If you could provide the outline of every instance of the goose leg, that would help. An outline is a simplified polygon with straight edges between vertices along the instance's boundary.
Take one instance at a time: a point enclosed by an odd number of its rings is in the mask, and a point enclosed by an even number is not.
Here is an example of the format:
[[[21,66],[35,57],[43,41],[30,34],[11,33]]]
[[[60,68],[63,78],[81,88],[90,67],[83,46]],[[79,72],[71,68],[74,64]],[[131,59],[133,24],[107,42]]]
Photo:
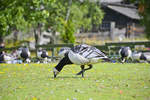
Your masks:
[[[89,66],[88,64],[89,68],[83,69],[85,68],[82,69],[82,66],[85,66],[83,65],[80,66],[82,70],[80,72],[75,75],[80,75],[86,71],[87,70],[91,69],[92,67],[91,63]]]
[[[93,66],[91,64],[87,66],[89,66],[89,68],[84,69],[85,71],[91,69]]]
[[[86,71],[84,69],[84,65],[79,66],[81,67],[81,71],[76,74],[76,75],[80,75],[84,73],[82,72]]]
[[[84,70],[85,72],[84,67],[86,66],[82,65],[81,64],[82,73],[82,77],[84,77]]]

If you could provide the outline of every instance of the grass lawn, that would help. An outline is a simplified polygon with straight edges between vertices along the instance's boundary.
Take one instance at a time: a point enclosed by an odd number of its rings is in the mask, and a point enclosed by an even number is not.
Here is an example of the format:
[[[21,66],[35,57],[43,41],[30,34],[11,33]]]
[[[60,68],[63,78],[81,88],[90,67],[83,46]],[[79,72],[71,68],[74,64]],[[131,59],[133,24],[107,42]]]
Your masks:
[[[53,78],[53,74],[52,70],[54,65],[56,64],[50,63],[52,64],[0,64],[0,100],[150,100],[150,64],[131,64],[105,63],[95,64],[93,69],[89,70],[90,71],[85,72],[85,78],[81,78],[81,76],[76,76],[75,74],[80,71],[80,67],[75,65],[73,65],[65,66],[61,73],[60,73],[56,79]]]

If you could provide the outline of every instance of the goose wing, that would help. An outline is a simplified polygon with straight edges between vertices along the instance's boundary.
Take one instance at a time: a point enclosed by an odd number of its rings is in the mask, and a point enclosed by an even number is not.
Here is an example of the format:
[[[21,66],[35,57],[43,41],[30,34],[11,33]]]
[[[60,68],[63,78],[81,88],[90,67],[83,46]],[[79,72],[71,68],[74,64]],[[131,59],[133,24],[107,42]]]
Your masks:
[[[78,54],[84,57],[85,58],[89,59],[96,58],[100,58],[98,59],[103,58],[107,57],[105,55],[105,54],[95,47],[84,44],[79,45],[75,46],[72,50],[73,52]]]
[[[90,64],[95,63],[97,63],[101,61],[101,59],[105,59],[106,57],[106,59],[109,57],[105,56],[105,54],[98,49],[92,46],[91,46],[84,44],[80,44],[82,45],[78,45],[74,47],[70,50],[68,55],[70,60],[75,64],[82,65]]]

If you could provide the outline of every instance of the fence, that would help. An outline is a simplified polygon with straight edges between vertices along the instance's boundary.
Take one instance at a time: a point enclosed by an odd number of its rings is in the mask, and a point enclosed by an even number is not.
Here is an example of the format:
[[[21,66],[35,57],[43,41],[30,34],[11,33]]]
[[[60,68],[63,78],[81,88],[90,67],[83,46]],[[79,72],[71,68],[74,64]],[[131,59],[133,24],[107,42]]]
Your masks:
[[[118,53],[120,52],[118,52],[121,47],[123,47],[127,46],[131,48],[133,52],[134,51],[137,50],[135,51],[146,52],[150,52],[150,41],[146,41],[140,42],[142,41],[138,42],[120,42],[106,43],[105,45],[108,49],[108,55],[111,57],[117,57],[120,55]]]
[[[47,45],[36,45],[36,52],[38,49],[39,48],[51,49],[52,51],[52,57],[51,55],[52,60],[57,58],[55,55],[55,48],[64,47],[73,47],[75,45],[73,44],[51,44]]]
[[[132,50],[136,50],[144,52],[150,52],[150,41],[142,41],[144,42],[138,41],[140,42],[117,42],[105,43],[105,45],[92,45],[94,46],[102,51],[111,57],[114,56],[118,55],[118,52],[120,48],[124,46],[128,46],[131,47]],[[39,48],[43,48],[47,49],[52,50],[52,57],[51,55],[52,60],[57,58],[57,55],[55,55],[56,50],[55,49],[55,48],[68,47],[72,47],[75,45],[73,44],[50,44],[46,45],[36,45],[36,50],[34,50],[35,53],[38,49]],[[18,47],[6,48],[0,49],[0,51],[10,51],[15,50],[21,47],[22,46],[16,46]]]

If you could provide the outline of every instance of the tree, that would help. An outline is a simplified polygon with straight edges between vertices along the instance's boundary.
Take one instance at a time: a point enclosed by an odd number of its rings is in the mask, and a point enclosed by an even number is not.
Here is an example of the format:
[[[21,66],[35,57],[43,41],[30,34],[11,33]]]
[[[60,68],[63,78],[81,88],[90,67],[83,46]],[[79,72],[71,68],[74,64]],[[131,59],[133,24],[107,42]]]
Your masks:
[[[46,0],[42,2],[43,1],[35,0],[1,0],[0,3],[1,4],[0,9],[0,37],[2,41],[3,37],[9,34],[14,30],[25,31],[29,29],[29,30],[33,27],[38,27],[39,23],[44,23],[46,20],[47,16],[49,16],[49,14],[46,10],[42,9],[42,3],[46,3],[53,0]]]
[[[80,0],[1,0],[0,3],[1,4],[0,9],[0,35],[1,39],[5,36],[9,34],[14,30],[25,31],[29,30],[34,29],[35,37],[36,42],[38,42],[38,38],[42,30],[46,30],[50,28],[55,35],[55,32],[60,32],[62,37],[63,41],[67,43],[74,43],[75,40],[74,33],[83,26],[87,30],[91,28],[92,24],[100,24],[103,17],[103,13],[99,6],[97,2],[90,2],[90,0],[85,0],[81,2]]]
[[[78,29],[79,31],[81,27],[87,30],[90,30],[91,29],[93,24],[99,26],[99,25],[102,21],[104,14],[102,10],[100,9],[100,5],[97,5],[100,3],[96,2],[92,2],[89,0],[85,0],[81,2],[80,0],[69,0],[66,2],[65,2],[66,0],[61,0],[63,4],[64,5],[65,5],[64,11],[63,11],[66,15],[64,20],[64,18],[60,18],[60,21],[62,26],[60,32],[62,37],[64,41],[68,43],[69,42],[74,43],[75,40],[74,33],[76,33]]]
[[[149,14],[150,10],[150,0],[131,0],[133,1],[137,3],[138,3],[138,7],[139,13],[142,17],[142,20],[141,20],[146,29],[146,35],[149,40],[150,38],[150,26],[149,28],[150,24],[150,12]]]
[[[141,8],[138,9],[141,9],[142,7],[143,11],[141,11],[140,15],[143,16],[143,21],[142,19],[144,26],[145,24],[146,30],[147,38],[150,39],[150,12],[149,14],[150,8],[150,1],[148,0],[141,0],[141,4],[140,2],[141,6],[140,4]]]

